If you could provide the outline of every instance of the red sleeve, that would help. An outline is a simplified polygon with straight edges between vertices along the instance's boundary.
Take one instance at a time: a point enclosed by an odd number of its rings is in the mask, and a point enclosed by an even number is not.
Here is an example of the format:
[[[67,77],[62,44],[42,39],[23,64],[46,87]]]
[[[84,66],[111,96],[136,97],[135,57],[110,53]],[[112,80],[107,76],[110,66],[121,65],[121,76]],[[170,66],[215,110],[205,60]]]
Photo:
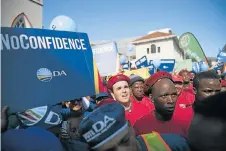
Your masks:
[[[154,105],[151,101],[150,98],[145,96],[143,99],[144,103],[145,101],[145,106],[148,108],[149,112],[153,111],[155,109]]]

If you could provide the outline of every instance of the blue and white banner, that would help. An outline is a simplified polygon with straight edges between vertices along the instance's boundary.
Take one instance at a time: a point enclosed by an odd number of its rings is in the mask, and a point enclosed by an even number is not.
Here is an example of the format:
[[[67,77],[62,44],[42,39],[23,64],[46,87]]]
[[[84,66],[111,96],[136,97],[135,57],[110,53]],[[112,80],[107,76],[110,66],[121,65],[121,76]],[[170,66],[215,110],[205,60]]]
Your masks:
[[[122,66],[124,70],[128,70],[131,69],[132,63],[128,61],[128,62],[123,64]]]
[[[152,64],[146,68],[150,69],[149,70],[149,74],[151,75],[155,73],[155,69],[153,64]]]
[[[1,27],[1,82],[2,87],[1,91],[2,97],[1,99],[3,107],[5,105],[9,106],[12,112],[20,112],[35,107],[46,105],[52,105],[60,102],[74,99],[89,95],[95,94],[93,59],[92,52],[87,33],[82,33],[58,31],[26,28],[13,28]]]
[[[138,69],[144,67],[148,67],[148,63],[147,58],[148,57],[144,56],[142,57],[135,62],[135,64],[137,68]]]
[[[161,63],[159,67],[157,68],[162,71],[172,72],[174,68],[175,63],[175,59],[161,59]]]
[[[226,62],[226,52],[225,52],[221,50],[220,50],[217,56],[217,60],[215,61],[220,62]]]
[[[162,71],[173,72],[173,71],[175,64],[175,59],[162,59],[160,60],[160,64],[158,68],[158,69]],[[153,63],[153,60],[149,60],[149,65],[153,65],[154,67]]]
[[[106,76],[111,75],[117,73],[119,67],[118,62],[118,51],[117,46],[115,42],[112,42],[108,43],[92,46],[93,56],[95,61],[96,61],[99,72],[101,76]]]

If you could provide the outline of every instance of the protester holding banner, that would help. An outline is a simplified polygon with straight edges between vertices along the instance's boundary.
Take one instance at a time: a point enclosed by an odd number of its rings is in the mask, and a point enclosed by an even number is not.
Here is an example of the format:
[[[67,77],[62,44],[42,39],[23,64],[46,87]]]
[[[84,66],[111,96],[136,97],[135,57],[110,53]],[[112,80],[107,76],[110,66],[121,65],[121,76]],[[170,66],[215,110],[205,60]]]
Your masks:
[[[143,88],[144,88],[144,79],[141,77],[136,75],[132,75],[131,77],[130,75],[130,88],[132,93],[130,99],[131,101],[140,102],[140,103],[145,105],[149,110],[150,111],[152,111],[154,109],[154,105],[153,104],[150,100],[149,97],[145,96]]]
[[[150,133],[154,131],[161,133],[172,133],[179,134],[185,136],[187,136],[187,132],[188,126],[175,116],[178,114],[174,114],[177,101],[178,97],[178,95],[170,73],[163,71],[159,71],[151,76],[150,78],[146,80],[144,89],[145,93],[149,95],[150,99],[154,102],[155,110],[144,116],[139,120],[135,123],[134,127],[137,135],[143,134]],[[183,110],[181,110],[180,114],[183,114]]]
[[[109,79],[108,84],[108,88],[111,95],[114,99],[124,106],[126,113],[126,118],[130,121],[131,125],[134,125],[135,122],[143,116],[147,114],[148,114],[149,111],[147,107],[137,102],[133,101],[130,100],[130,92],[129,85],[130,81],[129,77],[126,76],[122,74],[118,74],[118,75],[113,76]]]

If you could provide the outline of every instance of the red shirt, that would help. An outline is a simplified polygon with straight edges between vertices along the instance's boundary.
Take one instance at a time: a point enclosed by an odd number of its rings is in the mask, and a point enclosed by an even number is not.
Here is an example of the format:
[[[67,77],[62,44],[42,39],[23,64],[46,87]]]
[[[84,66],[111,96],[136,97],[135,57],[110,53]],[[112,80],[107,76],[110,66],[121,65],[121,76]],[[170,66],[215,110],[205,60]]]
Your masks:
[[[126,111],[126,119],[129,120],[132,126],[136,123],[135,122],[145,115],[147,115],[149,112],[148,108],[144,105],[138,102],[131,101],[132,104],[131,111]]]
[[[184,125],[186,125],[186,127],[190,127],[191,122],[193,118],[194,112],[192,106],[192,105],[188,107],[184,108],[183,108],[178,105],[177,105],[175,109],[174,115],[174,119],[178,120],[182,122],[183,122]]]
[[[151,101],[149,97],[144,96],[142,100],[140,101],[136,100],[135,97],[131,96],[130,99],[132,101],[138,102],[144,105],[148,108],[149,111],[153,111],[155,109],[154,105]]]
[[[150,114],[146,115],[139,120],[135,123],[134,128],[137,136],[138,135],[150,133],[153,131],[155,131],[159,133],[172,133],[181,135],[187,137],[187,134],[188,128],[185,122],[181,121],[178,119],[174,119],[174,114],[170,121],[167,121],[163,122],[156,119],[154,115],[154,111],[153,110]]]
[[[191,83],[188,88],[184,88],[183,91],[193,94],[194,94],[193,87],[193,85]]]
[[[184,107],[189,106],[193,104],[195,99],[195,95],[191,93],[186,91],[187,90],[182,90],[182,91],[178,97],[177,104],[181,106],[182,108],[186,108]]]

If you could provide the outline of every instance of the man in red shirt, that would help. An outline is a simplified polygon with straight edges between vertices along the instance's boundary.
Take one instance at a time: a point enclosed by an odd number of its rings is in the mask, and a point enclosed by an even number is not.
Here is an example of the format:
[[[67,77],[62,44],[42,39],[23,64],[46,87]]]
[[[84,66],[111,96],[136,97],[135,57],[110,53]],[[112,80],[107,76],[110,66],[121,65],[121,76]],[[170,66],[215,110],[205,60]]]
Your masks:
[[[183,70],[181,70],[178,75],[182,77],[183,81],[183,87],[184,91],[186,91],[193,94],[193,87],[191,83],[190,82],[191,76],[189,71],[185,69]]]
[[[170,73],[164,71],[160,71],[154,74],[145,81],[145,85],[144,92],[149,95],[154,104],[155,108],[152,112],[147,115],[146,115],[139,120],[135,123],[134,128],[136,132],[136,135],[150,133],[154,131],[161,133],[172,133],[179,134],[187,137],[187,133],[188,125],[184,124],[184,122],[179,120],[178,118],[174,119],[174,111],[175,109],[178,96],[177,92]]]
[[[179,107],[184,108],[191,106],[194,102],[195,97],[193,96],[195,95],[186,91],[184,91],[183,86],[183,78],[181,76],[177,75],[175,75],[174,77],[173,75],[173,80],[179,96],[179,98],[177,102],[177,105],[178,103]]]
[[[194,113],[193,109],[196,105],[196,103],[201,102],[206,99],[206,98],[214,95],[220,92],[221,90],[221,83],[219,77],[215,71],[204,71],[206,72],[202,72],[195,75],[193,82],[195,98],[195,100],[192,106],[190,106],[184,109],[183,114],[183,115],[179,113],[175,113],[180,117],[181,120],[181,117],[184,117],[184,119],[190,126],[191,121],[193,118]]]
[[[147,114],[148,114],[149,111],[147,107],[142,104],[138,102],[132,101],[130,99],[130,92],[129,85],[130,81],[129,77],[126,76],[122,74],[118,74],[110,78],[108,82],[108,89],[112,97],[117,101],[124,106],[126,113],[126,119],[130,121],[131,125],[134,125],[135,122],[142,117]]]
[[[154,109],[154,105],[153,104],[150,100],[149,97],[145,96],[144,93],[144,79],[141,77],[137,75],[134,75],[130,77],[130,83],[131,93],[132,93],[130,97],[130,100],[133,101],[138,102],[146,106],[149,110],[150,111],[152,111]]]

